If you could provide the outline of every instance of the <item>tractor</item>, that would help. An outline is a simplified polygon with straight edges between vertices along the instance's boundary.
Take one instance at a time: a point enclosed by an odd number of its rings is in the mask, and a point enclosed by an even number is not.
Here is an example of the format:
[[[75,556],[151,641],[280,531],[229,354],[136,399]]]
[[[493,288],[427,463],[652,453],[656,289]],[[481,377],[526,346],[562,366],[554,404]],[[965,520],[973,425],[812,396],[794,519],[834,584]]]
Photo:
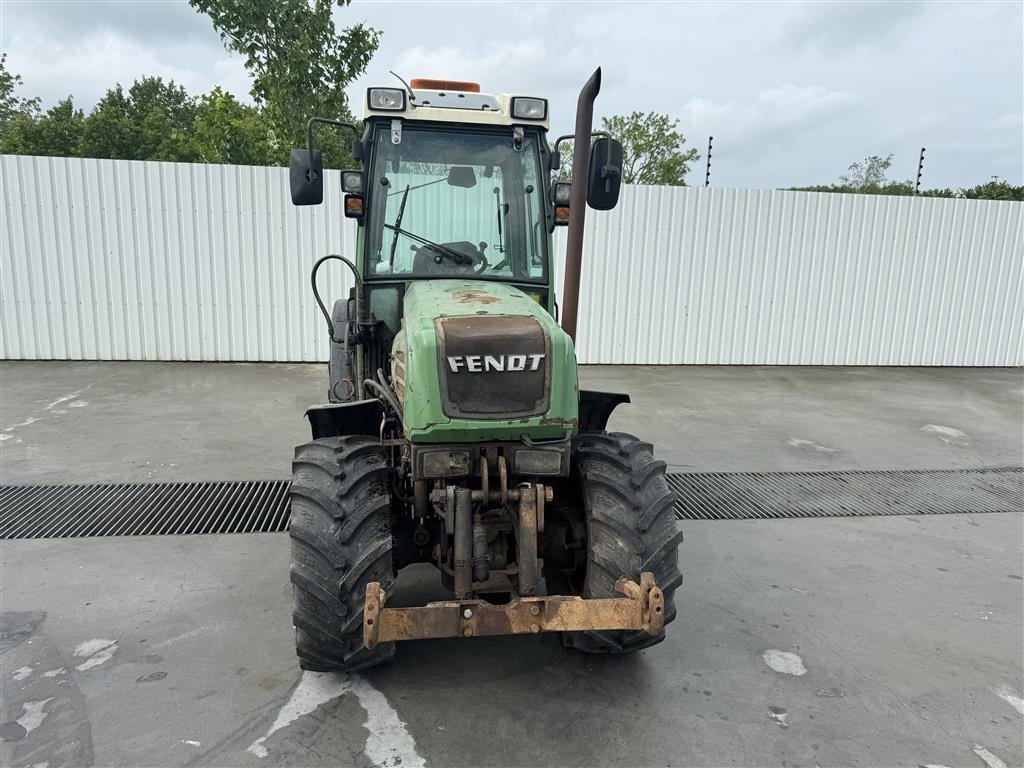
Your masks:
[[[344,215],[357,221],[356,249],[351,258],[331,253],[315,262],[310,282],[330,336],[328,402],[307,410],[313,439],[295,449],[290,497],[291,578],[297,655],[303,670],[352,672],[392,658],[396,641],[558,632],[565,646],[592,653],[629,653],[656,644],[675,615],[674,593],[682,580],[677,562],[678,533],[664,463],[653,458],[652,445],[628,434],[605,431],[610,413],[628,394],[579,390],[574,345],[586,207],[606,211],[618,203],[623,147],[610,136],[590,132],[602,72],[598,68],[579,94],[575,133],[548,143],[548,100],[530,95],[482,93],[477,83],[426,79],[366,89],[363,127],[314,116],[307,125],[307,147],[291,151],[289,178],[294,205],[321,204],[325,176],[321,153],[313,147],[315,126],[352,131],[352,153],[361,168],[340,172]],[[451,599],[410,607],[388,606],[398,571],[416,562],[434,564]],[[330,259],[342,262],[353,274],[355,287],[328,310],[317,288],[317,270]],[[559,324],[552,236],[557,226],[567,226],[565,286]],[[571,182],[554,181],[561,141],[574,140]]]

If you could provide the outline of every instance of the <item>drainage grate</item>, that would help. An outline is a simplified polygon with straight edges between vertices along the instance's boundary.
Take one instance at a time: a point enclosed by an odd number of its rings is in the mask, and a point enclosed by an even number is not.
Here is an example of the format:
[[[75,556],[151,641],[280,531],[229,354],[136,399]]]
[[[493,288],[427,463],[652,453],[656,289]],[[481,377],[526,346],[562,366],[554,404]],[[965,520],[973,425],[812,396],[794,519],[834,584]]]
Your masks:
[[[667,481],[677,498],[676,511],[678,519],[746,519],[997,512],[1024,512],[1024,468],[1009,468],[948,470],[815,472],[670,474]]]
[[[678,519],[737,519],[1024,511],[1024,468],[964,470],[669,474],[668,483],[677,497],[676,512]],[[0,539],[68,537],[282,532],[288,527],[288,481],[256,482],[208,482],[95,485],[0,486]]]
[[[274,532],[285,530],[288,516],[288,481],[264,481],[260,482],[206,482],[94,485],[0,486],[0,538],[57,538],[95,536]]]

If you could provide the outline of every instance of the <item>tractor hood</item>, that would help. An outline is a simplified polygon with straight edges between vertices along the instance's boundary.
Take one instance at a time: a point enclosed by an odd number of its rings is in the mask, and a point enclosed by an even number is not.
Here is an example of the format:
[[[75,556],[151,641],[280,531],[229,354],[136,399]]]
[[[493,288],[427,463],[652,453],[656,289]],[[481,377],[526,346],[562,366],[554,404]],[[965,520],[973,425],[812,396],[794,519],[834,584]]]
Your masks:
[[[402,326],[392,346],[392,376],[402,408],[406,438],[414,442],[469,442],[561,437],[577,428],[579,399],[575,356],[571,340],[538,303],[516,286],[494,282],[454,280],[422,280],[409,283],[405,292]]]

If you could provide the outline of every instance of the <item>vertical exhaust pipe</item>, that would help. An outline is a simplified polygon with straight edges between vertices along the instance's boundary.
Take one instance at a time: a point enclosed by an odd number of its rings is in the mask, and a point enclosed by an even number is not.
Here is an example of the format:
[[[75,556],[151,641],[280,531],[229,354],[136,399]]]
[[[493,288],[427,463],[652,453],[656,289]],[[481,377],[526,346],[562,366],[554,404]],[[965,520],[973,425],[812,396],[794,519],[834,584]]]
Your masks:
[[[586,196],[594,100],[600,91],[601,71],[599,66],[583,87],[579,95],[575,128],[570,197],[570,211],[568,225],[562,309],[562,327],[575,344],[576,336],[584,229],[587,203]]]

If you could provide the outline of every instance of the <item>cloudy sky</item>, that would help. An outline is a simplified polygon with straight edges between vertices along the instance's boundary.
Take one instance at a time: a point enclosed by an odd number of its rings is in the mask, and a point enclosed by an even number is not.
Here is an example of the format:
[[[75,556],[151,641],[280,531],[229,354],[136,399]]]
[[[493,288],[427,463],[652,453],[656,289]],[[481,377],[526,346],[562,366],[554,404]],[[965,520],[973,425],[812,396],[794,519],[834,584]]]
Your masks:
[[[654,110],[677,117],[687,140],[704,154],[708,135],[715,135],[711,183],[718,186],[771,187],[833,182],[854,159],[895,152],[893,179],[913,178],[920,146],[927,146],[924,186],[969,186],[998,175],[1020,185],[1024,178],[1024,2],[787,2],[376,2],[357,0],[334,15],[339,26],[363,21],[383,30],[383,41],[368,70],[349,90],[357,112],[365,85],[393,83],[389,68],[405,75],[478,80],[486,91],[517,90],[551,98],[554,132],[570,132],[578,89],[597,65],[603,66],[604,82],[597,115]],[[0,46],[8,55],[8,67],[25,79],[22,95],[40,95],[47,104],[70,93],[89,107],[110,85],[150,74],[172,78],[198,94],[216,84],[247,98],[248,80],[238,57],[226,52],[207,19],[177,0],[109,2],[0,1]],[[703,161],[689,175],[690,184],[703,183]]]

